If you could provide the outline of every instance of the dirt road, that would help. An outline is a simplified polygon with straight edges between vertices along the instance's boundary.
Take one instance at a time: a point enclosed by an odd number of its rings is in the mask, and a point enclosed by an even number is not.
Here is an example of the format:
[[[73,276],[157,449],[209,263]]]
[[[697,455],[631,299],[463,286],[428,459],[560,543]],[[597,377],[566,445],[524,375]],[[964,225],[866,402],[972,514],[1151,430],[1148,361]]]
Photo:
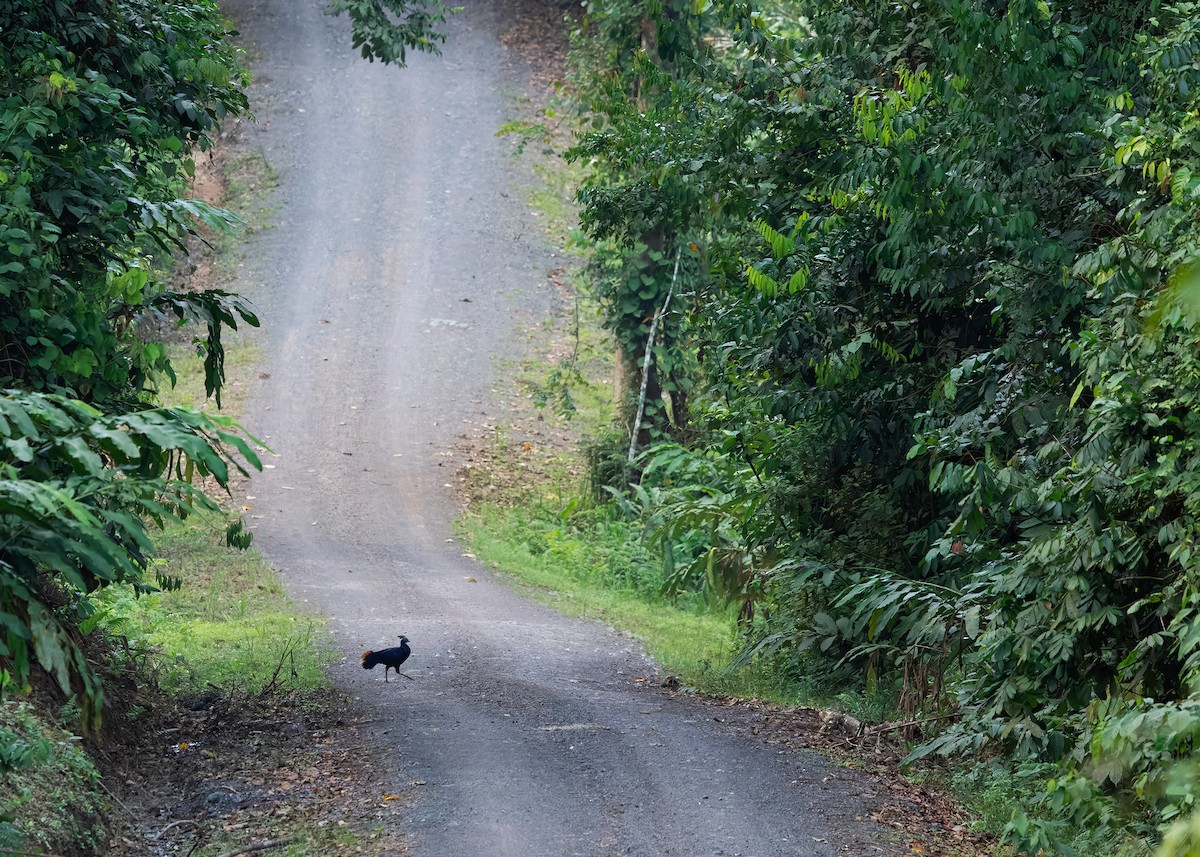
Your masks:
[[[494,361],[514,351],[509,337],[517,320],[538,318],[551,259],[523,202],[515,165],[494,132],[511,114],[505,97],[522,86],[494,37],[497,12],[477,1],[454,21],[443,59],[417,56],[404,71],[367,64],[351,51],[347,23],[322,15],[322,0],[237,0],[228,6],[253,47],[260,123],[253,133],[280,176],[274,227],[258,236],[247,254],[246,273],[267,325],[266,379],[246,422],[279,453],[252,487],[259,547],[279,566],[292,593],[329,617],[343,660],[334,678],[386,735],[395,752],[377,762],[394,773],[395,790],[417,793],[409,812],[413,853],[435,857],[566,857],[570,855],[815,855],[888,853],[868,843],[879,834],[859,817],[870,785],[818,756],[786,753],[737,735],[712,718],[712,709],[634,681],[654,672],[635,642],[596,623],[564,618],[497,585],[450,537],[452,467],[440,466],[466,421],[486,418]],[[358,651],[390,644],[402,632],[412,639],[411,683],[358,669]]]

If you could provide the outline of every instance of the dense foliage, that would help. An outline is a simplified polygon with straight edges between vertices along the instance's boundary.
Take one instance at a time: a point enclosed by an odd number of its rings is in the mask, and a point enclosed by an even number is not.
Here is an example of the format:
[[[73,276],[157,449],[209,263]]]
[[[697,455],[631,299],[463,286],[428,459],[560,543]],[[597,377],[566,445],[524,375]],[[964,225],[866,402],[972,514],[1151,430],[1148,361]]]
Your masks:
[[[1197,614],[1200,363],[1195,293],[1200,283],[1200,7],[1156,0],[941,0],[885,4],[804,0],[769,7],[739,3],[596,3],[581,28],[580,95],[593,126],[570,155],[592,166],[581,195],[584,227],[604,243],[599,294],[623,350],[646,340],[657,308],[675,288],[653,353],[674,418],[642,461],[641,485],[631,495],[665,555],[664,587],[700,587],[743,602],[749,657],[774,657],[784,665],[857,664],[866,683],[896,686],[899,706],[913,718],[955,712],[954,726],[927,739],[916,754],[985,752],[1054,770],[1042,812],[1084,827],[1127,821],[1150,842],[1158,825],[1190,810],[1195,781],[1174,775],[1200,727],[1200,618]],[[1028,849],[1055,845],[1056,827],[1016,817],[1009,834]],[[684,288],[673,283],[670,262],[687,259]]]
[[[193,341],[204,358],[207,389],[218,398],[224,375],[222,329],[259,323],[245,302],[221,291],[183,293],[168,290],[156,275],[150,256],[157,250],[169,250],[201,226],[231,229],[232,215],[183,196],[194,167],[189,152],[207,147],[220,120],[245,110],[245,75],[227,38],[230,30],[213,1],[100,0],[84,4],[53,0],[0,0],[0,390],[0,633],[0,685],[26,686],[35,660],[68,694],[78,694],[86,722],[99,715],[100,689],[78,642],[93,613],[86,594],[118,580],[143,588],[151,551],[147,526],[214,505],[193,483],[202,476],[224,486],[232,470],[258,464],[254,452],[232,423],[186,410],[154,407],[157,380],[174,379],[165,347],[146,332],[167,323],[199,322],[203,332]]]

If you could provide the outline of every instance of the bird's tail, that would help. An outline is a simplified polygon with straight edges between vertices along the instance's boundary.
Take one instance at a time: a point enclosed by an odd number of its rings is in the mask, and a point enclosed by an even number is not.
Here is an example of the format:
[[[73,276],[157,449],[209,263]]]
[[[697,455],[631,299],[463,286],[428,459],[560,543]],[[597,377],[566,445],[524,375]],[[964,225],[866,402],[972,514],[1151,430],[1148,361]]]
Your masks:
[[[364,669],[371,669],[379,662],[374,659],[374,650],[366,650],[360,655],[360,660]]]

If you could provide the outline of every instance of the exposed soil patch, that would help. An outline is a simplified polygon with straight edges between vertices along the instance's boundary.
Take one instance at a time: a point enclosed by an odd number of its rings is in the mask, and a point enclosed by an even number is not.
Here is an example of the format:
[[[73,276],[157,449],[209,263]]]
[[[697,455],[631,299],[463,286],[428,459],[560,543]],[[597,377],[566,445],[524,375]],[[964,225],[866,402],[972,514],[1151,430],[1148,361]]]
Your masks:
[[[150,712],[116,729],[97,751],[105,771],[105,785],[114,800],[111,855],[222,854],[265,843],[303,842],[311,854],[400,855],[407,851],[398,821],[410,784],[391,781],[385,768],[374,764],[391,729],[384,725],[354,720],[350,701],[335,692],[293,694],[231,695],[213,692],[177,704],[160,698]]]
[[[188,189],[188,196],[220,208],[225,203],[227,184],[225,170],[225,152],[236,133],[236,123],[232,123],[233,130],[217,137],[216,145],[207,151],[194,153],[195,171]],[[200,236],[187,237],[183,241],[187,251],[178,261],[171,273],[170,280],[172,288],[181,291],[197,291],[214,287],[213,265],[214,261],[211,242],[214,237],[206,227],[201,227]]]

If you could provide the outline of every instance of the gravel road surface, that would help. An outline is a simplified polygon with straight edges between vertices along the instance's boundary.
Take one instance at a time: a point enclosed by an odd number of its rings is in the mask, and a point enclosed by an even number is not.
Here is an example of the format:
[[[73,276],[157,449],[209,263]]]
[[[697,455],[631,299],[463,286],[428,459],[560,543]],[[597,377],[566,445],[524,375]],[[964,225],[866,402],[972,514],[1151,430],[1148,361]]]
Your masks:
[[[328,617],[344,660],[333,671],[362,717],[375,720],[396,752],[378,761],[394,771],[395,791],[411,792],[409,848],[420,857],[563,857],[571,855],[862,855],[888,853],[865,811],[873,785],[817,755],[781,752],[714,721],[712,708],[636,681],[655,672],[636,642],[597,623],[561,617],[496,583],[451,537],[453,465],[445,457],[468,422],[486,420],[496,360],[516,354],[513,327],[545,312],[547,271],[556,264],[523,200],[521,170],[495,132],[514,113],[508,100],[524,83],[496,39],[499,10],[474,1],[454,20],[443,58],[416,56],[404,70],[366,63],[351,48],[347,22],[322,15],[322,0],[233,0],[226,6],[251,44],[259,124],[249,132],[280,175],[273,222],[249,247],[244,272],[266,323],[265,380],[247,408],[246,424],[279,454],[251,487],[258,546],[278,565],[293,595]],[[413,640],[408,682],[358,669],[359,651],[393,645],[401,632]]]

